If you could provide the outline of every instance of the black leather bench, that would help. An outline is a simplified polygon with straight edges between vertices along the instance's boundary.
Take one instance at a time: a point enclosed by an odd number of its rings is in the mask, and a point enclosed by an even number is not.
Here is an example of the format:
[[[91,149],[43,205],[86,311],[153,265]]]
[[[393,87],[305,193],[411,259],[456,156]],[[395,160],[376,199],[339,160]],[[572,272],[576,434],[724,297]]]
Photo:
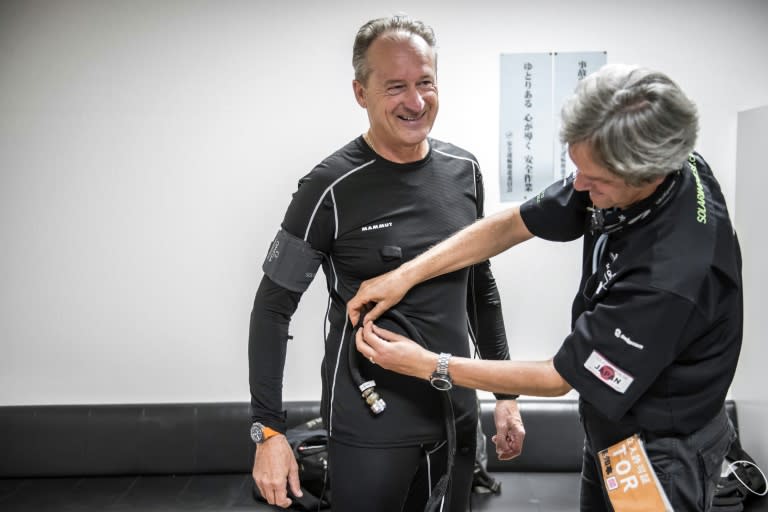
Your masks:
[[[275,509],[253,499],[250,473],[254,449],[248,435],[250,420],[248,403],[210,403],[119,405],[23,406],[0,407],[0,510],[5,511],[166,511],[183,510],[266,511]],[[502,485],[501,495],[473,495],[473,511],[573,511],[578,509],[579,474],[583,439],[575,400],[519,400],[527,432],[523,455],[511,461],[499,461],[489,438],[493,430],[493,401],[482,401],[482,427],[488,435],[488,470]],[[299,424],[320,415],[317,402],[291,402],[286,404],[290,426]],[[728,411],[736,425],[735,404],[728,402]]]

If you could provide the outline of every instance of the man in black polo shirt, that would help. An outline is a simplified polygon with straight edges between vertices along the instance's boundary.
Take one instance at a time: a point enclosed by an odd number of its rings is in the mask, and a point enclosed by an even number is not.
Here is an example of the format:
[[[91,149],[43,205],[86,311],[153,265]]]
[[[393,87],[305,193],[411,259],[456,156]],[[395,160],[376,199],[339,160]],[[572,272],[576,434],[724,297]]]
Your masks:
[[[698,127],[696,108],[675,83],[662,73],[632,66],[608,65],[583,80],[563,109],[562,139],[569,144],[569,154],[579,170],[563,182],[555,183],[528,202],[478,222],[396,270],[364,283],[348,305],[351,318],[356,321],[364,304],[375,303],[358,335],[358,349],[384,367],[424,379],[434,370],[437,356],[371,323],[412,285],[496,254],[534,236],[556,241],[584,240],[582,278],[572,306],[572,330],[552,360],[540,362],[492,362],[450,358],[448,371],[455,384],[493,391],[538,396],[559,396],[574,388],[579,392],[580,412],[586,433],[581,496],[581,510],[611,510],[595,454],[632,434],[640,434],[655,471],[675,510],[709,510],[720,473],[720,465],[736,434],[724,411],[725,398],[736,368],[742,337],[742,292],[740,248],[719,186],[703,157],[693,151]]]

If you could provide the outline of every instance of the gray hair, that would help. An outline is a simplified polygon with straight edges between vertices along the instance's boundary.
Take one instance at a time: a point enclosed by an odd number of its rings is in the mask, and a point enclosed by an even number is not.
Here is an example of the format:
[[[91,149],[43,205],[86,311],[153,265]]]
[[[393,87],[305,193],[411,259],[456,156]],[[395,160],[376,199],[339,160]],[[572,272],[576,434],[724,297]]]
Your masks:
[[[368,65],[366,55],[371,44],[380,36],[386,33],[401,33],[407,36],[415,35],[421,37],[434,51],[436,46],[436,38],[432,28],[420,21],[414,20],[405,15],[395,15],[390,17],[386,17],[370,20],[359,29],[354,42],[352,63],[354,70],[355,79],[363,84],[366,83],[371,71]]]
[[[636,66],[613,64],[606,65],[583,79],[578,85],[574,94],[566,102],[562,110],[561,142],[572,144],[586,141],[592,148],[595,159],[631,185],[639,185],[678,170],[695,146],[698,129],[698,116],[696,106],[669,77],[660,72]]]

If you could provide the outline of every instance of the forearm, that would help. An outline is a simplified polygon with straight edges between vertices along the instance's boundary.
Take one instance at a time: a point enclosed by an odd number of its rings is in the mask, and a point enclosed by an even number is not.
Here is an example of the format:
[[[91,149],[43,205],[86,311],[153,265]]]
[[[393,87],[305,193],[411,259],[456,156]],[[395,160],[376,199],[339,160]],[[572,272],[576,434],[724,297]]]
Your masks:
[[[486,261],[473,265],[468,286],[467,311],[479,354],[482,359],[502,360],[510,358],[504,321],[500,294],[490,267],[490,262]]]
[[[451,357],[449,365],[449,373],[455,385],[498,393],[502,393],[544,397],[562,396],[571,390],[571,386],[565,381],[555,369],[551,360],[533,362],[481,360],[456,357]]]
[[[572,388],[556,370],[552,361],[528,362],[505,360],[491,360],[475,359],[455,356],[450,358],[448,372],[455,385],[498,393],[549,397],[565,395]],[[379,327],[373,322],[367,322],[356,334],[356,348],[367,358],[373,358],[380,367],[399,373],[428,380],[437,367],[438,355],[428,350],[407,337]]]
[[[491,270],[490,262],[486,260],[472,266],[470,274],[469,290],[467,302],[471,329],[474,333],[475,346],[476,350],[475,357],[479,354],[480,358],[488,360],[509,360],[510,356],[503,316],[500,294]],[[496,400],[507,400],[517,398],[516,394],[495,393]]]
[[[290,319],[296,308],[301,294],[289,291],[271,282],[268,278],[264,277],[256,294],[250,320],[248,352],[249,364],[249,377],[251,396],[251,408],[253,418],[264,422],[270,426],[283,430],[284,416],[282,409],[282,389],[288,331]]]
[[[519,207],[515,207],[497,213],[476,222],[436,245],[426,252],[404,264],[398,270],[401,278],[412,285],[425,281],[437,276],[455,271],[488,259],[521,242],[529,239],[533,236],[527,229],[520,216]]]

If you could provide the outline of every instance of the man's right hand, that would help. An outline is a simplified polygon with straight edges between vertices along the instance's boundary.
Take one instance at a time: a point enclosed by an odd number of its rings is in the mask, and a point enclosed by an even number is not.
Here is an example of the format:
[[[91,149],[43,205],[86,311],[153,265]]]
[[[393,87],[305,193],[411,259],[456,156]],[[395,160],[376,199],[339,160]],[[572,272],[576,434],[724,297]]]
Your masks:
[[[291,505],[292,501],[288,496],[288,488],[293,495],[298,497],[302,497],[297,463],[286,437],[282,434],[271,437],[256,447],[252,476],[263,498],[270,504],[285,508]]]
[[[410,288],[398,269],[396,269],[379,276],[363,282],[355,295],[347,304],[347,312],[353,325],[357,325],[362,316],[364,322],[373,321],[379,318],[382,314],[401,300]],[[372,308],[366,312],[368,307]]]

